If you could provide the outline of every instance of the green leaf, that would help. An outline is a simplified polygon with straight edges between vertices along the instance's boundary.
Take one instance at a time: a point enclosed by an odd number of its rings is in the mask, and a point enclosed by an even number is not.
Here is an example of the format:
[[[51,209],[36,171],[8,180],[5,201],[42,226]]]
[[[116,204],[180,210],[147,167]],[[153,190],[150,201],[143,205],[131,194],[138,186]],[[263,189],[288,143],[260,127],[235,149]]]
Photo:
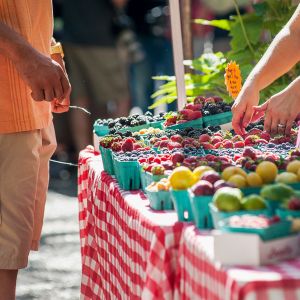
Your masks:
[[[203,25],[207,25],[212,26],[225,30],[229,31],[230,29],[230,21],[226,19],[212,20],[199,19],[195,19],[194,22],[194,23]]]

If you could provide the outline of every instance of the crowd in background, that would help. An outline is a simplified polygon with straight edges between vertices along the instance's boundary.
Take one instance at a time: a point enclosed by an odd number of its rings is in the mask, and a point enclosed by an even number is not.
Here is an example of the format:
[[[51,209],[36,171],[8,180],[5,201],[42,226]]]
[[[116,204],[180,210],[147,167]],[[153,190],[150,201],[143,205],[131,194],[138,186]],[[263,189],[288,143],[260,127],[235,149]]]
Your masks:
[[[92,142],[92,124],[98,118],[112,118],[128,115],[133,107],[138,107],[138,111],[145,112],[153,102],[151,95],[161,82],[154,81],[152,77],[158,75],[173,75],[173,63],[168,2],[163,0],[54,0],[55,32],[56,38],[62,42],[64,48],[66,65],[72,86],[71,104],[85,108],[93,114],[88,115],[79,110],[72,110],[67,114],[56,116],[55,120],[57,131],[58,149],[56,155],[59,160],[76,160],[79,151]],[[226,32],[220,31],[215,31],[210,27],[206,26],[192,25],[194,57],[200,56],[204,51],[226,50],[228,46]],[[215,17],[224,17],[232,10],[231,1],[223,1],[221,7],[216,1],[198,0],[192,0],[192,18],[198,18],[211,19]],[[221,41],[219,47],[215,40]],[[212,40],[214,40],[214,49],[212,49]],[[175,109],[174,105],[167,108]]]

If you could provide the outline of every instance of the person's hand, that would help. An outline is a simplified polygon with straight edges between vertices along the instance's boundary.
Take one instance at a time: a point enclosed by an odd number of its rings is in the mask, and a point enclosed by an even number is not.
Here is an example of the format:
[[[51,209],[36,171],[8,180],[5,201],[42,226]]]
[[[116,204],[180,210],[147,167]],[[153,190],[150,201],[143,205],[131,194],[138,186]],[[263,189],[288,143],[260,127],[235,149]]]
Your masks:
[[[68,79],[61,65],[54,60],[34,50],[29,53],[24,53],[24,56],[19,61],[15,62],[16,69],[17,69],[21,77],[32,91],[31,96],[36,101],[48,101],[50,102],[56,99],[61,102],[70,94],[70,84]]]
[[[270,133],[273,136],[279,134],[285,135],[289,135],[293,124],[299,113],[300,109],[299,83],[294,82],[284,90],[277,94],[273,96],[262,105],[260,106],[254,107],[254,114],[253,119],[257,120],[265,115],[264,126],[266,131]]]
[[[237,134],[242,135],[246,134],[245,129],[249,124],[251,122],[254,110],[253,107],[258,105],[259,101],[259,90],[255,86],[251,84],[247,86],[244,86],[239,94],[232,107],[232,111],[233,115],[232,124],[233,128]]]
[[[66,96],[62,101],[57,100],[59,99],[54,99],[51,103],[52,112],[55,113],[63,113],[69,111],[70,101],[70,96],[71,88]],[[61,54],[52,54],[52,59],[56,61],[62,68],[67,78],[68,78],[67,73],[65,68],[65,64]]]

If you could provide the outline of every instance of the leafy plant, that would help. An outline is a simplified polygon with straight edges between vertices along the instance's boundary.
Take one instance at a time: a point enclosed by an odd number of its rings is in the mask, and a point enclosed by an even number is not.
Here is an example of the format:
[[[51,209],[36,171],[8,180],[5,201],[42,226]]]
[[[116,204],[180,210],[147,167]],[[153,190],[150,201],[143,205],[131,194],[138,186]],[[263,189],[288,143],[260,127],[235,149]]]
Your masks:
[[[224,53],[220,52],[216,53],[205,53],[201,56],[193,60],[183,62],[192,71],[185,74],[186,91],[188,100],[196,96],[201,95],[214,94],[222,97],[227,101],[232,101],[227,92],[224,82],[224,74],[226,65],[228,61],[235,60],[240,66],[242,78],[245,79],[266,50],[272,40],[275,36],[287,22],[295,10],[295,5],[292,4],[292,0],[267,0],[252,5],[254,10],[241,16],[236,0],[231,0],[235,3],[236,15],[231,16],[228,20],[224,19],[220,20],[212,20],[196,19],[195,23],[207,26],[213,26],[227,31],[230,38],[231,51]],[[153,78],[156,80],[162,80],[167,81],[151,97],[156,100],[150,108],[153,108],[163,103],[170,103],[177,99],[176,84],[176,80],[175,76],[159,76]],[[294,79],[300,74],[300,66],[295,66],[289,73],[283,76],[261,92],[261,102],[265,101],[272,95],[283,89]]]

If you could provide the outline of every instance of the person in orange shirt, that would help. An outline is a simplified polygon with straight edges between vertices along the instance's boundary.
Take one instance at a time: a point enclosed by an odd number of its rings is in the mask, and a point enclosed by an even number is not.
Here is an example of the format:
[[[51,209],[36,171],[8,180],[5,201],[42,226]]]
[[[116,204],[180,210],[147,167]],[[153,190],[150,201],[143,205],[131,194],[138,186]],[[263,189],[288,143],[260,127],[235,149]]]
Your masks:
[[[55,149],[56,144],[51,112],[63,112],[68,110],[69,104],[70,84],[65,70],[59,45],[52,47],[53,51],[51,56],[51,45],[55,46],[55,42],[52,38],[53,25],[52,6],[51,0],[24,0],[20,1],[0,0],[0,148],[0,299],[10,300],[15,298],[16,281],[18,269],[27,267],[29,250],[38,250],[40,237],[43,221],[45,201],[48,187],[49,171],[49,160]]]

